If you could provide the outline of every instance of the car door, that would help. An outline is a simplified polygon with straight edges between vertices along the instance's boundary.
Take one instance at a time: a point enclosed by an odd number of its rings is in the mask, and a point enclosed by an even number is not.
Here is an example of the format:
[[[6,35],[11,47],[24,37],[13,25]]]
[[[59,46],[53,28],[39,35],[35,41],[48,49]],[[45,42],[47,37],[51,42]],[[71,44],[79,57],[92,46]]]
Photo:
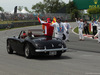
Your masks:
[[[17,50],[17,43],[16,45],[17,38],[15,37],[13,37],[10,41],[12,49],[15,51]]]
[[[16,46],[17,48],[16,52],[20,54],[23,54],[24,50],[23,52],[24,46],[24,39],[19,38],[19,39],[16,40]]]

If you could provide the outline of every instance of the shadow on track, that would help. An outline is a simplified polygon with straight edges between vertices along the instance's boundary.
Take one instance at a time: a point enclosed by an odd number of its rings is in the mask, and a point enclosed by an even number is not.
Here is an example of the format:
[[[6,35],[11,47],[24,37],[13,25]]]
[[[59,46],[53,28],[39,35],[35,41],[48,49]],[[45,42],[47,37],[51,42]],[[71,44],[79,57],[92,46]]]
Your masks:
[[[32,56],[29,60],[35,59],[36,60],[58,60],[69,59],[73,59],[71,57],[63,55],[60,57],[50,56],[44,55],[40,55],[38,56]],[[14,55],[23,57],[25,58],[25,56],[23,55],[14,53]],[[13,57],[13,54],[11,54],[12,55]],[[26,57],[26,59],[27,59],[27,58]]]

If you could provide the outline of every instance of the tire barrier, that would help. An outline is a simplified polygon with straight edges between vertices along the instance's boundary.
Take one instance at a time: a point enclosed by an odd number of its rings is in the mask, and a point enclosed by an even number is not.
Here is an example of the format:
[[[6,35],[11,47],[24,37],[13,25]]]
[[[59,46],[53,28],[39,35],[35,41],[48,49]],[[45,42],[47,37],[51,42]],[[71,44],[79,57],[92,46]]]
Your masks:
[[[8,24],[0,24],[0,29],[10,28],[21,27],[30,26],[37,25],[41,24],[38,22],[14,22],[16,23]]]

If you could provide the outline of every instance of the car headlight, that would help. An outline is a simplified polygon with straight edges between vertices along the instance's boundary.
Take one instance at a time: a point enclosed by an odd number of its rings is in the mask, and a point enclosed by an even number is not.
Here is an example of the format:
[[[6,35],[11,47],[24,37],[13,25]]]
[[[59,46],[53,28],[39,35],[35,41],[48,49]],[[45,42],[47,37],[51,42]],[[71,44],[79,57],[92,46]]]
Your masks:
[[[63,45],[61,43],[57,45],[61,47]]]
[[[41,45],[37,44],[35,44],[36,48],[43,49],[45,48]]]

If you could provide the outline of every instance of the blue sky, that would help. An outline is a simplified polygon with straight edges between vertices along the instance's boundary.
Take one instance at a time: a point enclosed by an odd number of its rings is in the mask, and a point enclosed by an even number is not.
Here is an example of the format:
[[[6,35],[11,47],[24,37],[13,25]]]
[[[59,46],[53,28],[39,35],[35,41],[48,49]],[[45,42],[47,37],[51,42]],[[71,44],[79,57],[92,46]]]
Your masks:
[[[4,10],[8,12],[12,11],[13,10],[15,6],[22,6],[27,7],[30,11],[33,4],[34,5],[39,2],[41,1],[42,2],[44,0],[0,0],[0,6],[3,7]],[[66,3],[70,2],[68,1],[70,0],[61,0],[64,1]]]

